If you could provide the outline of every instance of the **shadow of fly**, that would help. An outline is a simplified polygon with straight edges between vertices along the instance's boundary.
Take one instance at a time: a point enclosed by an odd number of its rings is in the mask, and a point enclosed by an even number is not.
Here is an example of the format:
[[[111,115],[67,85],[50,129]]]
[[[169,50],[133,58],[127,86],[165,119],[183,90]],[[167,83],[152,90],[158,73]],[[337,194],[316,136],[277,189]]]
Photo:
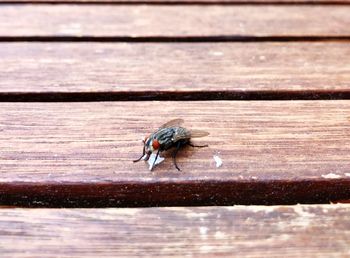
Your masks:
[[[189,130],[185,128],[180,126],[184,121],[183,119],[174,119],[164,124],[156,131],[149,136],[145,137],[143,141],[144,144],[143,149],[143,153],[141,157],[133,162],[137,162],[143,159],[147,161],[152,153],[152,152],[156,151],[156,156],[152,165],[151,170],[152,170],[160,153],[169,149],[175,148],[172,155],[173,162],[177,170],[181,171],[176,162],[176,156],[179,150],[183,147],[187,145],[200,148],[204,147],[208,147],[208,145],[204,145],[200,146],[192,144],[190,141],[191,138],[196,138],[208,136],[209,134],[208,132],[200,130]]]

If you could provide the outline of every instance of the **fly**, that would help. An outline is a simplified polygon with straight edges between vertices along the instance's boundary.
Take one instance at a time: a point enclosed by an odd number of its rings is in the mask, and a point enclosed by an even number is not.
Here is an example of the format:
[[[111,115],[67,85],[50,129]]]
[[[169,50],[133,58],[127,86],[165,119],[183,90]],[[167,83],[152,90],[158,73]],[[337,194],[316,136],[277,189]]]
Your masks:
[[[198,130],[189,130],[185,128],[180,126],[184,121],[183,119],[174,119],[164,124],[155,132],[150,135],[143,140],[144,145],[143,149],[143,153],[141,157],[133,162],[137,162],[141,160],[141,159],[148,160],[153,151],[157,151],[156,156],[152,165],[151,170],[152,170],[160,153],[167,150],[171,148],[176,148],[172,154],[173,162],[177,170],[181,171],[176,162],[176,156],[179,150],[183,147],[187,145],[194,147],[208,147],[208,145],[196,146],[198,145],[193,145],[190,141],[191,138],[195,138],[204,137],[210,134],[206,131]]]

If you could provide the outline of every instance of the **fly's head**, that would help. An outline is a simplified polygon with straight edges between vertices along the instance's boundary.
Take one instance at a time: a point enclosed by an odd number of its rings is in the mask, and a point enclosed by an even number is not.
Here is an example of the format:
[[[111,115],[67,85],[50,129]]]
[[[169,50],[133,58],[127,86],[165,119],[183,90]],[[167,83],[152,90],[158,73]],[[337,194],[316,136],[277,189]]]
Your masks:
[[[147,155],[145,160],[148,160],[149,156],[151,155],[153,151],[159,150],[160,146],[160,144],[158,140],[154,137],[150,136],[152,137],[145,137],[144,141],[143,139],[145,151],[146,155]]]

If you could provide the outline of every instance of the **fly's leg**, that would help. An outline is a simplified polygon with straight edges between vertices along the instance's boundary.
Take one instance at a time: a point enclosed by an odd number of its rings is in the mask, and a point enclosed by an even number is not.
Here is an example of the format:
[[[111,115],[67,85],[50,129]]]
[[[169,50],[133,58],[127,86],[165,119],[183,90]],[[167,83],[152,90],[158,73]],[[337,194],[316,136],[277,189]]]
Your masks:
[[[181,141],[180,143],[179,141],[176,146],[176,148],[173,153],[172,155],[173,159],[173,162],[175,166],[178,171],[181,171],[176,162],[176,156],[178,152],[182,145]]]
[[[144,157],[145,153],[145,145],[143,148],[143,152],[142,156],[138,159],[137,160],[133,160],[134,163],[139,161]]]
[[[155,164],[160,152],[160,148],[157,152],[156,156],[152,165],[151,170],[152,171],[155,165]]]
[[[190,142],[188,142],[188,145],[192,147],[198,147],[199,148],[208,147],[208,145],[195,145]]]

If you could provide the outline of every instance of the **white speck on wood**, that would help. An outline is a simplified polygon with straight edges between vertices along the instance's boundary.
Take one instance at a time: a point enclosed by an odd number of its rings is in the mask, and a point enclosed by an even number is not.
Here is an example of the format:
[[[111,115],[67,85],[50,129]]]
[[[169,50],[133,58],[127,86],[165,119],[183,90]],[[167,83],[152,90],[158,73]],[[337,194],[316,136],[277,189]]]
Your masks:
[[[75,59],[71,59],[67,58],[68,59],[61,59],[61,61],[67,64],[72,64],[76,63],[76,60]]]
[[[148,161],[149,166],[149,170],[152,170],[153,166],[153,162],[154,164],[155,167],[157,165],[164,161],[164,158],[159,155],[156,160],[156,162],[155,160],[156,156],[156,153],[152,153],[149,158]],[[155,161],[155,163],[154,162]]]
[[[227,237],[227,236],[224,232],[219,231],[215,232],[215,236],[214,234],[215,239],[226,239]]]
[[[204,245],[200,247],[200,251],[203,253],[207,253],[213,250],[215,248],[212,246],[208,246]]]
[[[103,49],[97,49],[96,48],[95,53],[100,54],[105,52],[105,50]]]
[[[216,155],[213,156],[213,157],[216,163],[216,167],[218,168],[222,166],[223,163],[220,157]]]
[[[317,216],[313,213],[311,213],[307,211],[305,211],[304,207],[301,205],[300,204],[292,206],[294,210],[294,212],[300,216],[305,217],[314,217]]]
[[[204,218],[208,216],[208,214],[206,213],[198,213],[192,212],[188,212],[184,214],[186,214],[186,217],[191,218]]]
[[[278,210],[278,208],[274,206],[250,206],[249,209],[253,212],[257,213],[258,212],[262,212],[266,214],[274,212]],[[245,206],[239,205],[235,205],[233,208],[236,210],[243,210],[247,207]]]
[[[111,209],[106,209],[102,211],[101,212],[91,213],[81,210],[76,211],[75,214],[79,214],[79,216],[81,216],[85,218],[89,218],[97,220],[116,220],[116,215],[121,216],[125,216],[129,218],[130,218],[138,214],[140,212],[136,209],[117,209],[119,210]]]
[[[293,209],[296,215],[296,217],[291,219],[289,222],[291,226],[296,227],[300,227],[305,228],[309,227],[309,226],[312,222],[314,220],[315,214],[307,211],[304,206],[300,205],[295,205],[294,204]]]
[[[336,179],[341,178],[341,176],[333,173],[328,173],[330,174],[322,175],[323,178],[330,179]]]
[[[38,62],[43,63],[52,63],[55,61],[53,59],[43,58],[42,58],[38,60]]]
[[[213,51],[209,53],[213,56],[223,56],[223,52],[217,51]]]
[[[77,23],[72,23],[68,24],[65,24],[59,27],[59,33],[64,34],[69,34],[67,35],[76,34],[80,34],[81,32],[81,24]]]
[[[350,177],[350,173],[345,173],[344,175],[348,177]]]
[[[208,231],[208,228],[206,227],[200,227],[199,230],[201,235],[206,235]]]

